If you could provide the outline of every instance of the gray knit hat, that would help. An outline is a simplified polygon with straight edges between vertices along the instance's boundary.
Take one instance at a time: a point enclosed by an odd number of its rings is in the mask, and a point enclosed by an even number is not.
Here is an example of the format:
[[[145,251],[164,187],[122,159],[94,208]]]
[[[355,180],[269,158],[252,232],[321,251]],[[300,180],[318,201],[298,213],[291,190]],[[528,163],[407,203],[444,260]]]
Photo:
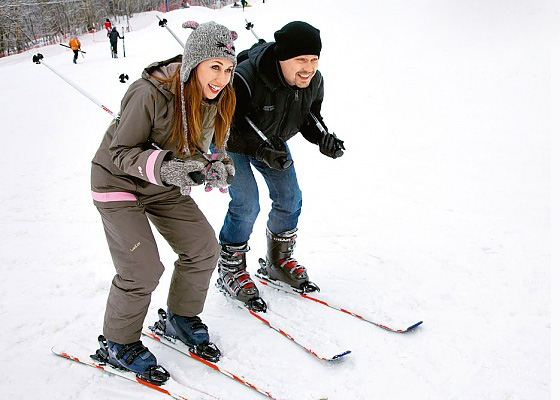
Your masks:
[[[233,68],[237,64],[236,59],[235,48],[232,42],[238,38],[236,31],[231,31],[224,26],[212,21],[205,23],[199,24],[193,21],[189,21],[182,24],[183,28],[189,28],[194,30],[187,39],[185,46],[181,69],[181,77],[183,84],[187,81],[192,70],[201,62],[211,58],[225,58],[233,62]]]
[[[194,21],[188,21],[182,24],[183,28],[189,28],[194,30],[187,39],[182,60],[181,72],[181,79],[183,83],[186,83],[193,69],[203,61],[213,58],[224,58],[233,62],[233,68],[237,66],[235,48],[232,42],[238,38],[236,31],[231,31],[224,26],[212,21],[200,24]],[[186,108],[184,96],[184,85],[181,85],[181,98],[183,125],[185,138],[188,137],[188,130],[186,114]],[[221,152],[225,152],[225,144],[229,136],[229,130],[228,132]],[[184,148],[185,152],[190,155],[188,148]],[[233,74],[232,72],[230,84],[233,79]]]

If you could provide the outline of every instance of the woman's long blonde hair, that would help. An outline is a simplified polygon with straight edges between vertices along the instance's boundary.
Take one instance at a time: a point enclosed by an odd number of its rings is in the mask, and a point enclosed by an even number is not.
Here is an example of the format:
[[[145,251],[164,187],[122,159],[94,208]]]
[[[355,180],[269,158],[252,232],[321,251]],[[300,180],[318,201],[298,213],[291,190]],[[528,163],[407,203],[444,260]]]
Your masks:
[[[177,152],[183,155],[186,155],[194,153],[202,138],[203,111],[202,106],[203,99],[201,86],[197,77],[197,69],[193,68],[190,76],[185,85],[182,91],[181,86],[180,67],[176,72],[172,77],[165,79],[157,79],[163,83],[171,83],[176,94],[174,104],[175,108],[174,115],[174,120],[171,139],[177,143]],[[236,100],[234,89],[230,81],[222,90],[213,102],[216,102],[217,110],[214,125],[214,145],[220,149],[224,149],[235,110]],[[185,129],[183,121],[181,93],[184,93],[184,99],[188,134],[185,136]]]

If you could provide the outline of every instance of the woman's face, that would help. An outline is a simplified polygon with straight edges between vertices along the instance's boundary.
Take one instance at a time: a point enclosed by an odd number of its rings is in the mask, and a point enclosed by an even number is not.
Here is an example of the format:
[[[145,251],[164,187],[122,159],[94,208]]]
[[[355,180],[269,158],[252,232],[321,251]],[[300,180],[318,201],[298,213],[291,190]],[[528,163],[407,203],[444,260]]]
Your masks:
[[[210,100],[214,99],[226,85],[230,82],[233,71],[233,62],[224,58],[212,58],[201,62],[196,68],[198,80],[202,89],[203,98]]]

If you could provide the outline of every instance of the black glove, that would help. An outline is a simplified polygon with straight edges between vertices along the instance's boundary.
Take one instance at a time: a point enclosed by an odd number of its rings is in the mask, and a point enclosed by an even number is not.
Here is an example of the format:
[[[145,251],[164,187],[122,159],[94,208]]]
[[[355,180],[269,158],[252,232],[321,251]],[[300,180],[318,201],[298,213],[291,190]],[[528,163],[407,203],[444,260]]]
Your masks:
[[[344,146],[344,142],[336,137],[334,134],[327,133],[320,139],[319,144],[320,152],[325,155],[334,159],[341,157],[344,153],[345,148]]]
[[[271,168],[279,170],[285,170],[292,166],[293,161],[288,159],[289,154],[286,150],[285,144],[282,140],[278,138],[273,139],[274,147],[271,143],[265,142],[260,145],[256,152],[255,157],[256,159],[265,163]]]

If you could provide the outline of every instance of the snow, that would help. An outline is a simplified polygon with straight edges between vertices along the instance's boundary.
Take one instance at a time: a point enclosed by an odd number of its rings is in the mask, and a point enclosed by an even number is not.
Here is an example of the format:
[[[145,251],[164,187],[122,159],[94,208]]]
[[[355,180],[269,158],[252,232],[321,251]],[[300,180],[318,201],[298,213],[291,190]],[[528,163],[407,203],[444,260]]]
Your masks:
[[[295,316],[288,327],[302,326],[329,351],[352,349],[351,355],[335,363],[321,362],[231,304],[212,285],[202,317],[225,356],[222,365],[282,399],[465,399],[510,400],[543,399],[551,397],[551,271],[550,36],[553,17],[558,15],[546,1],[495,0],[487,1],[402,0],[393,2],[269,0],[246,9],[211,10],[193,7],[164,14],[154,12],[135,15],[125,36],[126,58],[110,59],[109,44],[101,33],[79,37],[87,54],[74,66],[71,51],[58,45],[40,48],[44,61],[116,112],[126,88],[148,63],[177,55],[182,49],[169,32],[159,27],[156,15],[167,18],[169,27],[184,40],[189,33],[180,27],[185,20],[216,21],[238,31],[237,50],[249,47],[256,40],[244,26],[247,17],[260,37],[272,40],[274,31],[291,20],[306,20],[322,30],[323,48],[320,65],[327,86],[323,114],[330,129],[346,141],[346,156],[332,161],[298,135],[290,141],[304,198],[296,255],[322,289],[321,295],[388,325],[403,327],[422,319],[425,323],[413,333],[395,335],[333,310],[265,288],[263,295],[278,314]],[[98,214],[90,199],[89,164],[112,117],[47,69],[30,61],[35,51],[0,59],[1,119],[5,150],[0,161],[4,182],[0,202],[2,279],[0,289],[2,399],[160,399],[164,395],[52,355],[50,348],[56,344],[95,350],[101,329],[107,293],[114,271]],[[221,399],[258,399],[257,393],[165,347],[143,339],[177,381]],[[175,254],[158,235],[159,248],[166,271],[153,297],[146,325],[155,322],[158,308],[164,307]],[[192,195],[218,232],[230,197],[196,188]],[[265,225],[269,200],[263,186],[262,210],[250,243],[249,268],[252,273],[265,250]],[[187,398],[213,398],[192,390],[183,392]],[[117,82],[121,72],[131,76],[127,85]]]

